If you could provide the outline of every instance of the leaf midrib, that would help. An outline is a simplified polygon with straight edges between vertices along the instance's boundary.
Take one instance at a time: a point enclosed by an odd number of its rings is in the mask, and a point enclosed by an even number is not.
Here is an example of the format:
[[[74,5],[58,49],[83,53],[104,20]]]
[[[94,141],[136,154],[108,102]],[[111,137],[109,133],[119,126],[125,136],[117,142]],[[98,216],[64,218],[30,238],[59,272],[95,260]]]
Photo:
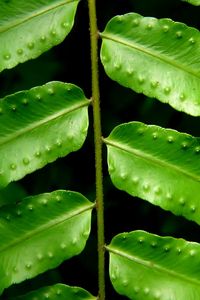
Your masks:
[[[7,138],[3,138],[3,140],[2,142],[0,138],[0,146],[1,146],[27,133],[45,124],[69,113],[79,109],[90,104],[90,100],[85,100],[76,105],[75,105],[72,107],[64,109],[54,114],[36,122],[34,122],[28,126],[19,130],[15,133],[15,132],[9,135],[8,136]]]
[[[67,215],[65,215],[49,221],[45,224],[42,225],[34,230],[23,235],[22,238],[20,238],[9,244],[2,248],[0,248],[0,254],[5,251],[8,251],[8,249],[16,246],[23,242],[32,238],[40,234],[45,231],[57,226],[67,221],[72,218],[77,216],[88,210],[93,209],[95,206],[96,205],[92,203],[86,207],[79,209],[75,210],[77,211],[75,213],[74,211],[66,216]]]
[[[153,164],[158,165],[159,165],[166,168],[166,167],[182,174],[190,178],[195,181],[200,182],[200,176],[195,175],[179,167],[164,160],[158,159],[151,155],[146,153],[143,151],[125,146],[119,143],[113,142],[106,139],[104,139],[105,143],[108,145],[112,146],[121,150],[132,154],[147,161],[151,161]]]
[[[130,254],[125,253],[107,246],[106,248],[108,251],[118,255],[129,260],[133,261],[138,264],[141,265],[142,265],[150,269],[154,269],[159,272],[168,274],[169,275],[188,282],[192,284],[198,285],[198,288],[200,284],[200,280],[192,279],[191,278],[176,272],[168,269],[155,263],[154,262],[139,258],[138,256],[128,255]]]
[[[28,21],[34,18],[47,13],[53,10],[68,4],[74,2],[78,2],[79,0],[66,0],[56,5],[53,5],[47,8],[29,15],[28,17],[22,18],[23,19],[16,21],[18,22],[12,22],[14,23],[8,26],[4,26],[1,28],[0,26],[0,34],[10,30],[14,28],[15,27],[19,26]]]
[[[147,46],[146,48],[137,43],[131,42],[133,43],[128,43],[128,42],[118,38],[118,39],[111,35],[103,33],[101,33],[100,36],[104,38],[112,41],[126,46],[134,49],[144,53],[157,59],[176,68],[190,74],[191,75],[199,79],[200,79],[200,74],[195,73],[194,71],[186,67],[185,65],[178,63],[170,58],[166,57],[168,56],[161,55],[159,52],[159,56],[155,51],[150,50]]]

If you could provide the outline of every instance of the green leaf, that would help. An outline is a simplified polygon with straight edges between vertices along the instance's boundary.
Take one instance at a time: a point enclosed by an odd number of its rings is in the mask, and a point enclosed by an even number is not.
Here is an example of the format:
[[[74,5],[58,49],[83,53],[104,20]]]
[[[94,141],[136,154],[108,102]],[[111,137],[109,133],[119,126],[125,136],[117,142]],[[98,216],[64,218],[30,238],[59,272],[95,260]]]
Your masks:
[[[42,300],[50,299],[54,300],[56,299],[63,300],[94,300],[97,298],[93,296],[90,293],[83,289],[78,287],[71,287],[66,285],[60,284],[56,284],[56,285],[45,287],[27,294],[26,295],[15,298],[15,300],[37,300],[35,299]]]
[[[88,201],[85,197],[78,193],[60,190],[47,194],[43,194],[36,196],[26,198],[20,203],[14,206],[4,206],[0,211],[0,238],[1,242],[0,247],[0,294],[7,287],[11,285],[33,277],[47,270],[54,268],[67,259],[79,254],[84,248],[90,232],[91,212],[94,204]]]
[[[132,123],[123,124],[115,128],[107,139],[105,139],[108,149],[108,161],[109,171],[112,181],[116,187],[127,192],[131,195],[139,197],[172,212],[177,215],[181,215],[200,224],[200,170],[199,166],[200,148],[200,140],[189,135],[185,134],[169,129],[164,129],[160,127],[151,125],[149,126],[139,122],[130,122]]]
[[[27,195],[26,191],[25,190],[19,183],[14,182],[10,184],[5,188],[1,190],[0,191],[0,208],[5,205],[6,205],[19,202],[20,200],[21,199],[26,197]]]
[[[200,5],[200,0],[181,0],[187,2],[193,5],[198,6]]]
[[[154,300],[158,299],[167,300],[190,300],[199,299],[200,295],[200,245],[196,243],[170,237],[161,237],[142,231],[134,231],[136,232],[124,233],[114,237],[111,243],[107,248],[110,253],[110,276],[113,286],[119,294],[124,295],[133,300]]]
[[[54,46],[62,42],[73,26],[75,14],[79,0],[41,0],[37,1],[33,0],[28,1],[18,0],[7,1],[3,0],[0,7],[0,72],[3,70],[12,68],[18,64],[37,57]]]
[[[200,62],[199,58],[200,40],[200,34],[198,30],[187,26],[182,23],[174,22],[169,19],[159,19],[148,17],[143,17],[135,13],[128,14],[114,17],[108,24],[105,30],[101,35],[103,40],[101,52],[101,59],[108,76],[122,85],[130,88],[139,93],[143,93],[150,97],[154,97],[165,103],[169,103],[174,108],[192,115],[196,116],[200,115]]]
[[[59,82],[51,82],[47,84],[27,91],[23,91],[4,98],[0,103],[0,188],[6,186],[9,182],[20,179],[27,174],[41,168],[48,163],[53,161],[59,157],[62,157],[73,151],[78,150],[82,145],[86,137],[88,126],[88,106],[90,102],[85,97],[82,90],[76,86]]]

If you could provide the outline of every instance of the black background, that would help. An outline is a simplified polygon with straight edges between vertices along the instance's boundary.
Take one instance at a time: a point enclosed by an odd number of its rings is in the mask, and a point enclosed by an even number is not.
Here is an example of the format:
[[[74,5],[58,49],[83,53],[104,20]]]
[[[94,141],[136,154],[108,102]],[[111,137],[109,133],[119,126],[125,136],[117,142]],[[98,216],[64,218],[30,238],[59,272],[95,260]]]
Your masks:
[[[91,98],[90,59],[90,48],[87,1],[82,0],[79,5],[75,20],[75,24],[71,32],[62,44],[41,55],[38,59],[22,64],[11,70],[4,71],[0,76],[0,97],[23,89],[27,89],[54,80],[59,80],[76,84],[83,89],[87,97]],[[110,243],[113,236],[121,232],[143,229],[156,234],[180,237],[195,241],[200,241],[198,226],[194,223],[173,215],[140,199],[134,198],[123,192],[117,190],[112,184],[108,175],[106,163],[106,151],[105,146],[103,150],[104,158],[104,179],[106,244]],[[147,98],[121,86],[109,79],[104,72],[100,62],[100,71],[101,103],[103,137],[106,137],[115,126],[121,123],[136,120],[165,127],[171,128],[198,136],[200,135],[199,118],[190,116],[176,111],[167,104],[163,104],[156,100]],[[90,126],[87,139],[82,149],[66,157],[48,165],[44,168],[29,175],[15,185],[10,185],[8,193],[12,193],[15,188],[19,193],[29,195],[52,191],[58,189],[67,189],[81,192],[93,202],[95,198],[93,129],[92,122],[92,110],[90,106]],[[95,295],[97,294],[97,257],[96,216],[94,212],[92,222],[92,231],[86,247],[81,255],[63,263],[58,269],[49,271],[34,279],[9,288],[0,299],[5,299],[9,296],[15,296],[19,293],[23,293],[41,286],[48,285],[59,282],[83,287]],[[115,15],[130,12],[136,12],[146,16],[161,18],[170,18],[176,21],[185,22],[188,26],[200,27],[200,9],[178,0],[98,0],[97,4],[99,32],[103,31],[107,22]],[[107,287],[107,299],[125,299],[114,291],[110,283],[108,275],[108,257],[106,253]]]

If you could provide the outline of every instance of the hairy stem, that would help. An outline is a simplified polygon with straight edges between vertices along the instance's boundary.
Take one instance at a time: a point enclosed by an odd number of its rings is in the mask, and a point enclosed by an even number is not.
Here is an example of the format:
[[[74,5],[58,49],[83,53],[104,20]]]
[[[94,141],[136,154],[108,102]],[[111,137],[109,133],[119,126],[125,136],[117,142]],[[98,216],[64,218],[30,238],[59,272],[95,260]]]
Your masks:
[[[100,100],[99,83],[98,72],[98,33],[96,13],[96,0],[88,0],[90,27],[91,53],[92,77],[92,93],[93,107],[94,129],[95,157],[96,181],[96,191],[97,215],[98,237],[98,273],[99,287],[99,291],[98,300],[105,300],[105,251],[104,246],[105,242],[104,233],[104,213],[103,190],[103,184],[102,161],[102,150],[101,127],[101,123]]]

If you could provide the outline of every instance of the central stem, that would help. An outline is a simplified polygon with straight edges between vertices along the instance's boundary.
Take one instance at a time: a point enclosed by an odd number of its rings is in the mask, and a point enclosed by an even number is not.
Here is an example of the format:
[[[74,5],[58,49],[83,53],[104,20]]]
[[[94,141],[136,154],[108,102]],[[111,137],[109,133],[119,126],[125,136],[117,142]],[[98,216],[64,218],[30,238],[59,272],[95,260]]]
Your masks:
[[[90,27],[91,53],[92,77],[92,92],[93,108],[94,130],[95,157],[96,183],[96,204],[97,212],[98,246],[98,273],[99,291],[98,300],[105,300],[105,250],[104,246],[105,242],[104,233],[104,213],[103,190],[103,183],[102,160],[102,154],[101,123],[100,100],[99,84],[98,71],[98,33],[96,13],[96,0],[88,0]]]

